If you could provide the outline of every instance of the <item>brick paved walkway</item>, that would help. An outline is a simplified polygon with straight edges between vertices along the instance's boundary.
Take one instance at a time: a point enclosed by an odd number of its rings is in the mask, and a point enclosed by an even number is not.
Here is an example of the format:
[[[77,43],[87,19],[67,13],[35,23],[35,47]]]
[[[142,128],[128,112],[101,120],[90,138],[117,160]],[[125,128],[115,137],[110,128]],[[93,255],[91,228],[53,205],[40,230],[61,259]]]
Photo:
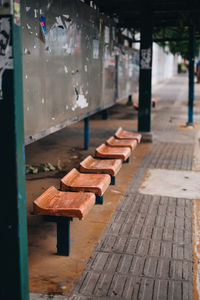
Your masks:
[[[187,107],[183,106],[181,101],[185,99],[180,99],[185,92],[187,96],[186,87],[180,94],[180,81],[182,86],[187,83],[185,78],[178,78],[161,87],[156,90],[157,94],[162,93],[162,102],[158,105],[158,109],[154,112],[153,127],[154,142],[134,177],[125,196],[118,206],[109,224],[100,240],[70,298],[75,300],[92,299],[156,299],[160,300],[169,299],[192,299],[192,201],[187,199],[145,195],[139,194],[138,189],[142,181],[147,168],[159,168],[179,170],[191,170],[193,159],[194,132],[177,132],[177,125],[187,121]],[[175,103],[169,91],[170,87],[178,102]]]

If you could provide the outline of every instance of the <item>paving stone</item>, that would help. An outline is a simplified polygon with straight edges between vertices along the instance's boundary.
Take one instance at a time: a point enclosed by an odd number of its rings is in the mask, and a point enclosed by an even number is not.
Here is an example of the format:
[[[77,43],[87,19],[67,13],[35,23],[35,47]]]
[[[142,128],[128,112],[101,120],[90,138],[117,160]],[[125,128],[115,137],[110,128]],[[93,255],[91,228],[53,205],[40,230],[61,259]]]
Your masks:
[[[100,277],[100,274],[95,272],[87,272],[87,273],[83,282],[80,288],[79,289],[79,293],[81,292],[84,296],[91,295],[95,289],[97,283]]]
[[[132,262],[130,269],[131,274],[137,276],[143,275],[144,266],[145,262],[145,257],[134,256]]]
[[[156,300],[167,300],[168,298],[168,281],[164,280],[155,280],[154,290],[153,292],[153,296],[152,298]]]
[[[112,282],[113,278],[114,277],[112,273],[108,273],[104,274],[105,273],[101,274],[97,283],[94,291],[93,292],[94,296],[107,296],[108,294],[109,289]]]
[[[126,276],[121,275],[119,274],[115,274],[113,278],[113,280],[109,290],[108,295],[111,296],[116,295],[122,297],[123,292],[125,287],[126,281]]]
[[[154,225],[153,230],[152,239],[155,240],[162,240],[163,238],[163,234],[164,228],[160,227],[155,227]]]
[[[123,254],[121,257],[120,261],[116,270],[118,274],[119,273],[125,274],[128,273],[130,270],[133,258],[133,256],[131,255],[127,255]]]
[[[116,270],[119,264],[121,258],[121,254],[114,253],[110,253],[108,257],[107,263],[106,264],[104,268],[105,272],[107,272],[114,273]]]

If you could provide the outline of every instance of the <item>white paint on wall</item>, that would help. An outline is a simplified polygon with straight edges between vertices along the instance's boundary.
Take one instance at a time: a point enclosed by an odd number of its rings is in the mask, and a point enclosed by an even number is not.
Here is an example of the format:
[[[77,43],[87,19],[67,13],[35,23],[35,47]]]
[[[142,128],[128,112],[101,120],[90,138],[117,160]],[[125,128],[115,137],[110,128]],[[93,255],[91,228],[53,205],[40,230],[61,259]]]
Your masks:
[[[178,56],[179,55],[174,55],[169,52],[169,49],[160,47],[157,43],[153,43],[153,51],[152,70],[152,84],[155,84],[163,81],[172,77],[177,74]]]

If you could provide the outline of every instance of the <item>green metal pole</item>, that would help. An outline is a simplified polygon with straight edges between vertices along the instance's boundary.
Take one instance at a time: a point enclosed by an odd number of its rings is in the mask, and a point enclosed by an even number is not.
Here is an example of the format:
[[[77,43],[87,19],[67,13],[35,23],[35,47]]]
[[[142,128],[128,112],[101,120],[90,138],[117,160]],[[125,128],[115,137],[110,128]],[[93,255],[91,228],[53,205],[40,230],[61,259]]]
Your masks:
[[[0,87],[1,91],[0,107],[1,115],[1,172],[0,190],[1,198],[1,216],[0,220],[1,236],[1,259],[0,298],[8,300],[14,299],[25,300],[29,299],[28,280],[28,261],[27,238],[27,225],[26,204],[25,181],[25,162],[23,116],[23,100],[22,77],[22,57],[21,34],[20,9],[20,0],[11,0],[9,1],[4,1],[5,5],[0,5],[0,57],[1,71],[0,75],[1,83]]]
[[[194,26],[191,24],[189,27],[189,75],[189,80],[188,99],[188,121],[187,125],[189,126],[193,126],[193,115],[194,97],[194,69],[195,51],[195,33]]]
[[[141,0],[141,30],[140,35],[141,33],[140,56],[140,66],[139,89],[139,102],[138,125],[138,131],[143,132],[151,132],[151,96],[152,74],[152,33],[153,29],[152,24],[152,12],[151,1],[145,0]]]

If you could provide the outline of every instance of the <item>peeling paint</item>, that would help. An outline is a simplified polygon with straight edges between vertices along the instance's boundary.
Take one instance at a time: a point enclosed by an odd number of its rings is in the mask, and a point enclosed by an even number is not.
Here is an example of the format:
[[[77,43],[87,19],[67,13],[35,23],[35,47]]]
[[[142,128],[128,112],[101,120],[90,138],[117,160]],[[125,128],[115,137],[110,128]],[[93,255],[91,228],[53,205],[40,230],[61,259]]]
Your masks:
[[[42,103],[43,105],[45,101],[43,97],[42,99]]]
[[[37,18],[38,16],[38,9],[34,9],[34,17]]]
[[[85,65],[84,68],[85,72],[87,72],[87,65]]]
[[[29,12],[31,8],[32,7],[28,7],[27,5],[26,10],[26,12]]]
[[[31,27],[27,22],[26,26],[28,30],[29,29],[30,31]]]
[[[64,66],[64,69],[65,73],[68,73],[68,69],[67,66]]]
[[[88,105],[89,105],[87,100],[83,94],[82,86],[80,89],[80,93],[78,93],[78,91],[76,87],[74,87],[75,96],[76,98],[76,102],[74,106],[72,108],[73,112],[77,107],[78,109],[78,107],[82,109],[88,107]]]

